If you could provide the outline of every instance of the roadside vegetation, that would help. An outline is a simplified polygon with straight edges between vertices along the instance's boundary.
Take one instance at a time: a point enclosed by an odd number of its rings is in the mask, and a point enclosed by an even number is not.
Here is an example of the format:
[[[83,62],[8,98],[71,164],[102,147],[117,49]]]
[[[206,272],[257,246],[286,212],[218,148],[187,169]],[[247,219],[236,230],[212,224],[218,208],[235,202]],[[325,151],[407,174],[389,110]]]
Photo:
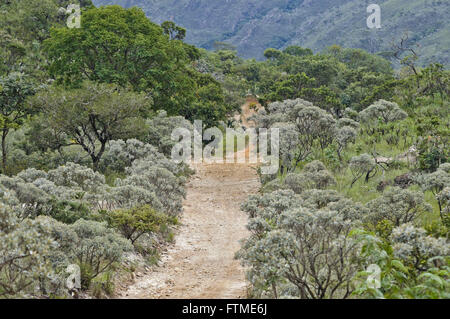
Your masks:
[[[364,51],[333,46],[320,53],[296,46],[281,51],[267,48],[264,61],[242,60],[227,44],[218,44],[215,52],[204,51],[184,42],[186,30],[168,21],[159,26],[149,20],[141,9],[116,6],[94,7],[89,0],[81,1],[83,22],[79,30],[65,27],[67,1],[57,0],[1,1],[0,42],[0,121],[1,143],[0,196],[0,298],[29,298],[114,297],[115,282],[139,267],[156,263],[160,248],[173,239],[186,195],[186,182],[193,172],[188,166],[171,161],[172,129],[181,127],[193,130],[193,120],[202,120],[204,127],[237,128],[243,126],[234,117],[248,95],[257,97],[260,103],[253,103],[255,127],[280,128],[280,168],[274,176],[261,176],[262,189],[241,206],[249,216],[248,228],[251,233],[236,256],[249,268],[250,297],[277,298],[449,298],[450,165],[449,160],[449,72],[440,64],[418,67],[407,51],[397,52],[402,58],[402,69],[394,70],[388,60]],[[67,281],[80,269],[80,288],[68,290]],[[366,279],[373,274],[373,264],[379,267],[380,286],[375,287]],[[225,149],[230,140],[220,141]]]

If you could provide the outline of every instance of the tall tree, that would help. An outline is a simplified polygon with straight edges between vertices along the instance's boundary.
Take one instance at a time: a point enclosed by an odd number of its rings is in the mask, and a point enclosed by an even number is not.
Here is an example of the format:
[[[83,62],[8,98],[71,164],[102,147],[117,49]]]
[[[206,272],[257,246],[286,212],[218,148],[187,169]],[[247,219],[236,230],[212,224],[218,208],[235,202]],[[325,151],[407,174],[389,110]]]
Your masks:
[[[20,127],[28,116],[34,113],[34,109],[26,103],[26,99],[30,96],[35,94],[37,88],[24,74],[14,72],[0,78],[0,114],[1,136],[2,160],[2,170],[3,174],[7,174],[7,149],[6,145],[7,137],[11,129],[14,129]]]
[[[94,169],[97,170],[101,158],[109,141],[115,139],[127,139],[139,134],[144,126],[144,120],[142,116],[146,116],[151,104],[149,98],[144,95],[131,92],[125,89],[120,89],[116,85],[100,84],[85,82],[79,89],[65,90],[59,87],[53,88],[39,94],[32,100],[32,104],[43,112],[46,123],[46,127],[58,132],[64,132],[67,140],[55,143],[62,146],[75,145],[80,145],[91,157]]]
[[[107,6],[86,10],[83,14],[80,29],[59,28],[51,30],[51,38],[45,41],[45,47],[51,61],[50,72],[58,81],[75,86],[79,85],[84,79],[106,83],[114,83],[124,87],[129,85],[136,91],[144,91],[150,94],[153,98],[157,107],[166,109],[171,114],[187,105],[193,100],[194,81],[185,74],[188,57],[185,47],[181,41],[171,41],[164,33],[163,29],[149,20],[141,9],[136,8],[126,9],[119,6]]]

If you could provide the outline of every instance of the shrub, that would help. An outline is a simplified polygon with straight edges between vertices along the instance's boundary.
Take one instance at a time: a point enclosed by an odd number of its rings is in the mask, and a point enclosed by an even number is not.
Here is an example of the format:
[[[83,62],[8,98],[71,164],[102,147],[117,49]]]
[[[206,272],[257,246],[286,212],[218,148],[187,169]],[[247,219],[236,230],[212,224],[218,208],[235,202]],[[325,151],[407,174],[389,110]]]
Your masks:
[[[279,154],[281,173],[284,173],[284,171],[290,172],[296,168],[300,160],[297,155],[297,153],[299,146],[299,133],[294,124],[290,123],[280,122],[272,124],[271,128],[275,128],[279,129]]]
[[[22,179],[15,177],[13,178],[0,175],[0,186],[8,190],[12,191],[12,195],[17,199],[14,206],[15,211],[19,214],[21,218],[34,217],[41,215],[48,215],[52,208],[50,201],[50,197],[42,190],[32,184],[24,182]]]
[[[309,180],[312,184],[310,188],[324,189],[336,183],[335,179],[330,172],[326,169],[325,165],[321,162],[316,160],[307,164],[304,169],[302,173],[308,181]]]
[[[57,243],[57,248],[48,252],[46,259],[50,262],[54,275],[52,280],[40,280],[39,283],[41,291],[47,295],[58,296],[62,297],[68,295],[66,283],[68,276],[66,272],[68,266],[75,262],[75,254],[74,256],[75,247],[78,245],[79,239],[76,233],[72,230],[70,226],[56,220],[50,217],[44,216],[40,216],[35,220],[46,229],[46,233],[51,239]]]
[[[375,225],[384,219],[391,221],[396,226],[414,221],[419,213],[424,213],[431,212],[432,208],[429,204],[425,202],[423,193],[394,187],[384,192],[383,196],[377,198],[371,201],[367,205],[369,212],[367,217],[367,221]]]
[[[428,266],[424,272],[419,269],[411,268],[411,250],[404,247],[396,246],[394,254],[392,252],[394,249],[389,242],[384,241],[370,233],[360,231],[358,236],[363,244],[362,255],[365,259],[364,263],[366,267],[371,264],[377,265],[380,271],[379,276],[379,280],[380,287],[376,288],[368,284],[374,282],[367,277],[372,273],[366,269],[355,276],[355,281],[358,286],[354,294],[365,298],[418,299],[446,299],[449,297],[450,279],[449,281],[450,270],[444,258],[436,257],[429,259],[426,263]],[[421,237],[424,233],[419,229],[411,229],[412,225],[404,225],[398,229],[393,237],[396,240],[404,241],[404,240],[416,242],[416,239]],[[407,260],[405,264],[397,257],[406,257]]]
[[[162,211],[170,215],[174,216],[181,212],[182,208],[182,201],[186,195],[184,187],[185,183],[185,178],[181,177],[177,177],[167,169],[159,167],[148,167],[146,162],[144,160],[135,162],[131,168],[127,169],[127,171],[130,175],[124,179],[118,182],[118,186],[130,185],[140,187],[151,192],[155,193],[156,197],[161,203],[163,207]],[[144,166],[147,169],[143,169]]]
[[[53,182],[58,186],[62,186],[81,190],[86,192],[95,193],[105,185],[105,179],[103,175],[97,172],[95,172],[91,169],[74,163],[68,163],[64,165],[52,170],[48,171],[48,179]]]
[[[246,241],[237,256],[242,260],[244,265],[251,267],[248,276],[259,296],[269,289],[273,297],[278,298],[278,287],[286,281],[290,282],[296,289],[291,295],[309,299],[336,298],[349,298],[353,288],[350,282],[358,269],[358,252],[357,243],[350,238],[351,223],[342,219],[336,212],[322,211],[311,213],[302,207],[282,213],[276,227],[267,229],[265,234],[257,233]]]
[[[136,206],[140,206],[148,204],[158,210],[163,210],[163,205],[153,190],[148,190],[142,187],[137,186],[133,185],[124,185],[110,188],[110,191],[102,203],[102,209],[111,210],[122,208],[131,208]]]
[[[327,207],[331,203],[341,200],[344,197],[335,190],[324,190],[312,189],[304,192],[301,195],[302,201],[303,199],[302,205],[312,210],[318,210]]]
[[[307,178],[302,174],[292,173],[288,173],[290,174],[287,174],[284,180],[285,187],[286,187],[291,190],[297,194],[301,193],[309,187]]]
[[[447,194],[443,192],[444,188],[450,187],[450,175],[449,170],[450,164],[446,163],[440,165],[438,169],[434,172],[429,174],[418,176],[416,180],[424,191],[428,190],[432,192],[438,202],[441,219],[444,220],[447,212],[445,207],[447,207],[448,203],[447,197],[444,195]]]
[[[115,263],[120,262],[123,252],[132,251],[133,247],[130,241],[122,237],[111,229],[107,227],[106,223],[97,222],[80,219],[69,227],[77,234],[79,240],[75,248],[74,254],[81,270],[81,279],[82,289],[88,289],[92,280],[101,274],[111,270]]]
[[[132,245],[144,234],[151,234],[155,232],[159,232],[162,226],[173,223],[173,219],[171,219],[166,215],[158,212],[150,206],[146,205],[144,206],[136,207],[129,209],[113,211],[108,214],[111,220],[111,225],[119,230],[125,238],[131,241]]]
[[[148,132],[145,138],[145,141],[150,144],[155,145],[161,153],[165,154],[166,156],[170,156],[173,147],[176,143],[171,137],[172,131],[176,128],[184,128],[192,131],[193,127],[191,123],[183,117],[179,116],[168,117],[167,112],[162,110],[163,111],[159,111],[157,116],[147,121]]]
[[[178,168],[176,164],[171,162],[161,153],[158,150],[154,145],[147,144],[135,139],[130,139],[126,141],[120,140],[111,141],[106,149],[101,161],[100,166],[104,171],[111,170],[118,172],[124,172],[127,167],[130,167],[135,160],[144,159],[149,162],[149,165],[156,165],[164,167],[174,172],[178,172]]]
[[[395,228],[392,232],[391,239],[393,244],[394,256],[402,260],[406,264],[410,265],[420,271],[424,271],[439,265],[432,264],[430,265],[428,261],[435,257],[448,257],[450,253],[450,246],[444,238],[435,238],[427,235],[425,230],[421,228],[417,228],[411,224],[407,223]],[[437,263],[440,260],[435,259]]]
[[[348,126],[344,126],[338,129],[337,129],[335,138],[337,146],[336,150],[340,161],[341,159],[342,161],[342,153],[345,149],[349,143],[354,143],[357,135],[355,128]]]
[[[397,103],[383,100],[379,100],[370,106],[359,113],[360,120],[364,123],[369,125],[376,126],[378,125],[379,121],[383,122],[385,124],[392,122],[403,120],[407,117],[407,113],[400,108]]]
[[[351,186],[358,180],[365,175],[365,182],[368,182],[370,178],[372,178],[376,173],[376,169],[377,167],[376,162],[373,157],[368,154],[363,154],[358,156],[352,157],[349,163],[349,167],[353,176],[354,177],[352,181]]]
[[[40,178],[47,179],[47,173],[43,171],[35,169],[36,168],[30,168],[28,169],[23,171],[18,174],[17,175],[17,176],[26,182],[31,183]]]
[[[47,256],[57,247],[57,243],[51,239],[38,222],[27,218],[21,221],[10,207],[0,203],[0,297],[12,298],[38,296],[42,294],[37,283],[41,280],[49,280],[53,275],[51,264],[47,261]]]

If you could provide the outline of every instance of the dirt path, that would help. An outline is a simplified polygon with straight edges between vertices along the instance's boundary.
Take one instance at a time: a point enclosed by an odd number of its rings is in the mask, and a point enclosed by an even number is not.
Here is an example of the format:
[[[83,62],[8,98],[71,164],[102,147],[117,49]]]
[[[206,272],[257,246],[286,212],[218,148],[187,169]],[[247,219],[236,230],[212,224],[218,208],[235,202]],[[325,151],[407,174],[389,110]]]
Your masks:
[[[247,218],[246,214],[240,211],[240,204],[251,194],[258,190],[259,184],[255,170],[248,164],[203,164],[195,166],[196,174],[187,185],[187,197],[184,203],[184,211],[181,221],[181,225],[175,237],[176,242],[163,255],[158,268],[144,274],[119,297],[124,298],[186,298],[190,299],[205,298],[246,298],[246,284],[244,271],[239,262],[234,259],[234,253],[240,249],[239,241],[249,235],[246,230]]]

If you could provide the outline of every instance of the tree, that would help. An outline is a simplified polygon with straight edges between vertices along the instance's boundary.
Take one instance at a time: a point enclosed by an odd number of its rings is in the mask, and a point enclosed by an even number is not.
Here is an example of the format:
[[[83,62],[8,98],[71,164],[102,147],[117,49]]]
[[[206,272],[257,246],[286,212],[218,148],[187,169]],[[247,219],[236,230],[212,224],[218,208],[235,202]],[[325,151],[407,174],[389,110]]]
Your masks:
[[[0,74],[7,74],[16,68],[18,63],[26,56],[26,47],[24,43],[18,39],[13,37],[3,30],[0,29],[0,58],[2,62],[0,69]]]
[[[342,161],[342,153],[349,143],[350,143],[354,142],[357,135],[357,134],[356,130],[352,127],[348,126],[344,126],[338,129],[337,128],[336,136],[335,138],[337,146],[337,150],[336,150],[340,161]]]
[[[374,175],[375,177],[377,165],[375,159],[368,154],[361,154],[363,155],[356,156],[351,158],[349,164],[350,169],[353,175],[354,179],[353,179],[350,187],[352,187],[356,181],[360,179],[364,175],[366,184]]]
[[[82,81],[86,79],[106,83],[114,83],[123,87],[130,86],[137,91],[144,91],[151,94],[156,106],[175,112],[190,104],[194,98],[194,81],[186,75],[187,56],[184,45],[179,41],[170,41],[161,27],[153,23],[147,18],[142,10],[136,7],[127,9],[115,5],[89,9],[83,12],[81,28],[70,29],[66,28],[52,29],[50,38],[43,42],[50,59],[50,72],[58,81],[77,86]]]
[[[169,117],[165,111],[161,110],[157,115],[151,119],[147,120],[147,124],[148,130],[144,139],[148,143],[157,147],[159,151],[167,156],[170,155],[173,147],[176,143],[172,140],[171,135],[174,129],[179,128],[184,128],[193,131],[193,127],[191,123],[187,120],[181,116]]]
[[[163,29],[165,34],[168,35],[171,40],[182,40],[185,38],[186,34],[186,29],[183,28],[178,26],[173,22],[169,21],[166,21],[161,24],[161,26]]]
[[[126,238],[133,244],[144,234],[151,234],[160,230],[161,226],[173,223],[173,219],[171,219],[166,215],[158,212],[148,205],[143,206],[139,206],[129,209],[113,211],[109,213],[109,218],[110,216],[112,226],[118,229],[123,235]]]
[[[336,298],[344,299],[350,297],[353,290],[352,280],[358,269],[359,251],[357,242],[351,238],[350,233],[353,227],[352,223],[344,220],[337,212],[321,211],[312,214],[300,209],[294,212],[285,214],[284,228],[287,232],[287,238],[280,238],[282,249],[273,252],[279,257],[282,264],[286,264],[285,277],[298,288],[301,298],[313,299]]]
[[[20,221],[13,210],[1,202],[0,210],[0,298],[8,298],[29,297],[39,295],[36,284],[39,278],[48,278],[52,272],[51,266],[46,257],[51,251],[57,247],[56,241],[52,240],[38,222],[28,219]]]
[[[385,124],[402,120],[407,117],[407,113],[400,109],[397,103],[383,100],[380,100],[360,112],[360,118],[363,123],[374,126],[378,125],[379,121]]]
[[[20,127],[28,116],[34,113],[35,109],[26,103],[26,99],[36,93],[37,88],[26,76],[20,73],[11,73],[6,76],[0,76],[0,122],[2,134],[1,138],[2,156],[2,170],[4,174],[7,174],[7,169],[6,165],[7,161],[7,155],[6,140],[10,130]]]
[[[418,177],[417,181],[420,185],[423,191],[427,191],[428,190],[432,192],[438,202],[440,215],[442,220],[444,220],[444,207],[448,196],[443,190],[450,187],[450,163],[445,163],[440,165],[436,171],[432,173],[423,175]]]
[[[311,152],[317,142],[323,151],[333,140],[334,136],[334,128],[336,124],[336,120],[328,113],[322,109],[313,106],[311,107],[306,107],[300,110],[296,115],[295,123],[299,133],[299,152],[295,162],[298,163],[306,158]]]
[[[99,84],[84,82],[80,89],[65,90],[58,87],[54,87],[40,94],[33,100],[33,104],[45,114],[48,126],[58,131],[64,132],[70,140],[65,142],[65,145],[80,145],[91,158],[94,169],[97,170],[100,161],[105,151],[106,145],[110,140],[123,138],[134,137],[144,126],[144,121],[141,115],[145,115],[149,110],[150,100],[142,94],[137,94],[113,85]]]
[[[307,48],[303,48],[299,46],[289,46],[282,51],[285,53],[291,55],[298,56],[302,56],[313,55],[313,51],[311,49]]]
[[[288,281],[294,288],[289,289],[287,296],[305,299],[348,298],[353,290],[352,282],[353,276],[358,272],[359,251],[357,242],[350,237],[350,232],[353,226],[350,221],[344,221],[338,213],[325,210],[311,212],[307,209],[297,206],[292,210],[282,211],[275,220],[271,220],[263,215],[251,219],[248,226],[253,235],[245,242],[238,256],[246,266],[250,266],[249,278],[259,294],[268,288],[272,290],[272,295],[277,298],[281,289]]]
[[[377,198],[369,202],[367,205],[369,213],[365,219],[370,222],[375,226],[383,220],[387,220],[391,221],[393,225],[397,226],[414,221],[420,213],[428,213],[432,211],[432,207],[427,203],[425,202],[423,193],[394,187],[384,192],[383,196]]]
[[[416,63],[419,57],[416,51],[418,51],[410,43],[409,35],[408,32],[404,32],[401,37],[398,44],[393,41],[391,44],[392,50],[392,56],[402,65],[406,66],[411,69],[416,76],[418,75],[418,71],[416,65]],[[418,47],[420,45],[415,45]]]
[[[278,50],[273,48],[270,48],[265,50],[264,55],[267,59],[271,61],[275,61],[279,59],[282,55],[282,52]]]

